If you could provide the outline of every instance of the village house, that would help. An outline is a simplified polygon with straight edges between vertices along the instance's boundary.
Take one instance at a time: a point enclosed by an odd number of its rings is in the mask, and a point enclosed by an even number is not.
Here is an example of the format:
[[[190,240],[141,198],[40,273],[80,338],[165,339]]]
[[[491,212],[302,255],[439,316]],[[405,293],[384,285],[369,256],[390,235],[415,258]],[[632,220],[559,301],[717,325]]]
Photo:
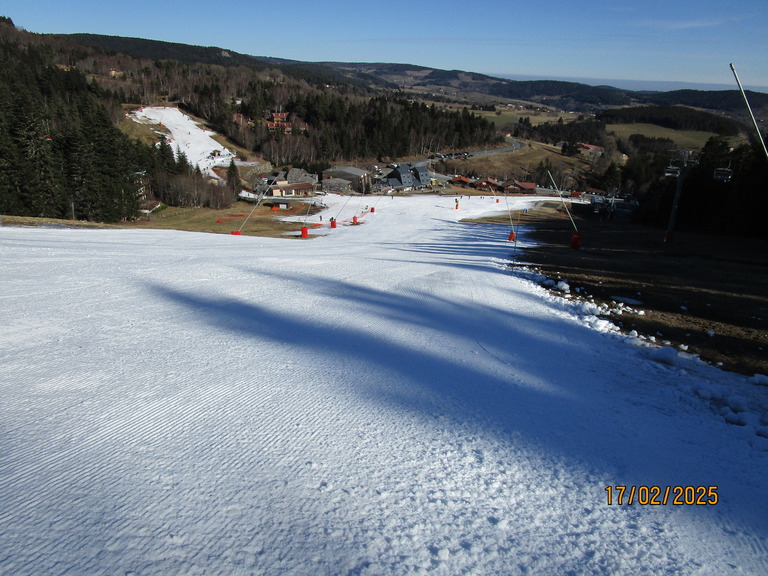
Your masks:
[[[504,181],[500,185],[500,189],[503,193],[508,194],[520,193],[521,191],[520,187],[517,185],[517,181],[513,179]]]
[[[314,195],[315,191],[314,185],[308,182],[291,183],[285,182],[286,183],[277,184],[270,187],[266,194],[267,196],[278,197],[291,197],[310,196]]]
[[[280,131],[286,134],[291,134],[292,130],[292,124],[287,121],[288,117],[288,112],[272,112],[273,119],[272,122],[267,122],[267,125],[270,132]]]
[[[477,190],[484,191],[496,191],[500,189],[500,183],[496,180],[489,177],[479,179],[475,182],[474,186]]]
[[[418,186],[418,184],[415,180],[409,166],[405,165],[400,165],[393,168],[391,172],[383,179],[387,185],[395,189],[410,189]]]
[[[327,178],[324,176],[321,182],[322,190],[324,192],[329,192],[343,194],[352,192],[351,183],[349,180],[338,178]]]
[[[327,179],[338,179],[345,180],[349,183],[351,190],[356,192],[365,193],[370,191],[372,183],[371,175],[368,171],[358,168],[350,166],[342,166],[329,169],[322,173],[323,183]]]
[[[579,142],[577,145],[581,154],[593,157],[599,157],[603,155],[604,149],[599,146]]]
[[[233,116],[233,121],[239,126],[243,128],[247,128],[251,123],[251,119],[241,113],[235,113]]]
[[[517,180],[514,180],[515,185],[516,185],[521,193],[528,194],[536,194],[537,185],[532,182],[521,182]]]
[[[426,187],[431,186],[432,181],[428,169],[424,166],[416,166],[410,170],[416,182],[419,187]]]

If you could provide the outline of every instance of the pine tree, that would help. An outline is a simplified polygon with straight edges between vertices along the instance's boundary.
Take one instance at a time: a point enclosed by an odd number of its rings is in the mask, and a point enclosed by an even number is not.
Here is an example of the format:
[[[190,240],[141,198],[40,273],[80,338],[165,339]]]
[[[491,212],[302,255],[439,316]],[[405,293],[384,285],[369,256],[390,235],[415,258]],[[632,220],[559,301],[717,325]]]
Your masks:
[[[226,186],[228,191],[231,196],[233,201],[238,198],[241,188],[241,184],[238,170],[233,157],[232,157],[226,175]]]

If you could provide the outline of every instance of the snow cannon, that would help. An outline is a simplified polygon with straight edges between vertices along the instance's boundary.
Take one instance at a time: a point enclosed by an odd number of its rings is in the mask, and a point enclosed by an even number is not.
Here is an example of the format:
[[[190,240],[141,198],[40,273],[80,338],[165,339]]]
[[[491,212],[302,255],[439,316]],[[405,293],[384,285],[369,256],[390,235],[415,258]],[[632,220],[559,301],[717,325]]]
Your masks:
[[[571,236],[570,248],[577,250],[581,248],[582,242],[582,236],[580,232],[574,231]]]

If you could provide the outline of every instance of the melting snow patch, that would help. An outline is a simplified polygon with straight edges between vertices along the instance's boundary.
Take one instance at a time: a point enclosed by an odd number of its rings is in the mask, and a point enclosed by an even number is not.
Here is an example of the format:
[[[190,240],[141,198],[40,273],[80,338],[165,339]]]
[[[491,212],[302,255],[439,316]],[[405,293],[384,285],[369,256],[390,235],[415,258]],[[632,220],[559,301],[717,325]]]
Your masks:
[[[599,306],[592,302],[583,301],[577,305],[577,310],[581,313],[587,315],[592,315],[597,316],[604,312]]]
[[[583,317],[586,324],[593,328],[595,331],[606,333],[615,332],[619,331],[619,327],[614,324],[609,320],[605,319],[592,315],[587,315]]]
[[[632,305],[641,305],[644,303],[639,300],[631,298],[619,296],[610,296],[611,299],[617,302]]]

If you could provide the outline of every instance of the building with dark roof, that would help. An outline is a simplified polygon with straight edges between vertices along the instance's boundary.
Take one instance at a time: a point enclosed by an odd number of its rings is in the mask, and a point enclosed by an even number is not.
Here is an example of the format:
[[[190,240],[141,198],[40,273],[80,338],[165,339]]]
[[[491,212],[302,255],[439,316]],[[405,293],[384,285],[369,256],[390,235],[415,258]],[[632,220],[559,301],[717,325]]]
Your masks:
[[[370,173],[361,169],[349,166],[334,167],[323,172],[323,182],[327,179],[340,179],[348,181],[352,190],[364,193],[370,190],[372,182]]]
[[[415,181],[417,181],[419,186],[426,187],[431,185],[431,178],[428,169],[424,166],[416,166],[411,169],[411,172],[414,177]]]
[[[396,188],[412,188],[417,186],[413,175],[410,170],[410,167],[406,165],[400,165],[395,168],[387,175],[385,179],[389,186]]]

